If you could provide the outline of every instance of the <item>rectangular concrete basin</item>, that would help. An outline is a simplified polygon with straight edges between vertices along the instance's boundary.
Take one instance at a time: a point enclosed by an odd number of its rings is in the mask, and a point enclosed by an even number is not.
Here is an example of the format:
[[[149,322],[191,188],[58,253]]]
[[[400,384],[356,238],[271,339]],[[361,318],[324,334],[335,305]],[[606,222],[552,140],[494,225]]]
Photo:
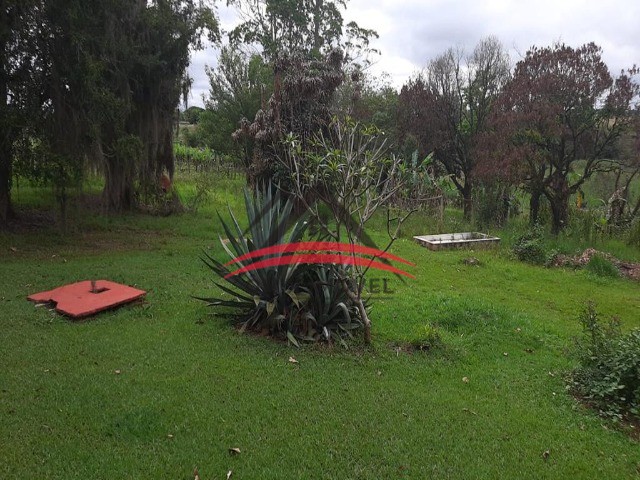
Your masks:
[[[462,232],[460,233],[452,233],[433,235],[414,236],[413,238],[422,245],[432,250],[466,248],[485,248],[496,245],[500,242],[500,238],[477,232]]]

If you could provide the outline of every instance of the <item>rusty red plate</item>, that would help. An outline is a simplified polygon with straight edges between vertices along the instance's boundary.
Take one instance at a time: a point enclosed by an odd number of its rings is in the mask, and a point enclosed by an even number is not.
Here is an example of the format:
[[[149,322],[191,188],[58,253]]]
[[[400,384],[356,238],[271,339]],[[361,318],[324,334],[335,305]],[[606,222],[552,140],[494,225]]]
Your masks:
[[[54,302],[56,311],[74,318],[81,318],[134,301],[144,296],[147,292],[132,287],[105,280],[83,281],[59,287],[55,289],[30,295],[27,300],[39,303]]]

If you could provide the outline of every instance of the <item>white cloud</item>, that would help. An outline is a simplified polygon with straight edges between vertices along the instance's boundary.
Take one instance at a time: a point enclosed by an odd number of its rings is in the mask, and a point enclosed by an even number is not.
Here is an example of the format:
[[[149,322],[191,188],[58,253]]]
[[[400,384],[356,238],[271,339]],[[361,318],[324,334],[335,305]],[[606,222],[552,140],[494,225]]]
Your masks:
[[[640,43],[638,39],[638,20],[640,16],[640,2],[625,0],[540,0],[534,3],[512,0],[350,0],[344,20],[354,20],[362,27],[375,29],[381,37],[372,45],[383,53],[372,68],[373,73],[389,72],[396,87],[400,87],[413,72],[424,67],[431,59],[451,46],[459,46],[471,50],[480,39],[488,35],[496,35],[509,50],[515,64],[531,45],[547,46],[559,40],[575,47],[593,41],[603,48],[603,57],[613,74],[640,62]],[[213,64],[214,51],[195,56],[190,71],[201,92],[207,88],[204,63]],[[219,9],[224,29],[229,30],[234,26],[234,14],[228,7]],[[199,97],[194,87],[194,105]]]

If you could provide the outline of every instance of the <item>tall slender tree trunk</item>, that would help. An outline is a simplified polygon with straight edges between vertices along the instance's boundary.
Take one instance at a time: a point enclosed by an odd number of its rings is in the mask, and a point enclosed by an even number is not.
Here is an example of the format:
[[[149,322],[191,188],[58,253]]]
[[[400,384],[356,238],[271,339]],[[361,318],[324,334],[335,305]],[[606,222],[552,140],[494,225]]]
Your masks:
[[[13,215],[10,192],[11,188],[12,165],[13,157],[13,150],[12,146],[13,142],[12,134],[13,128],[9,125],[5,124],[0,131],[0,226],[5,225]],[[3,70],[2,74],[0,74],[0,115],[3,121],[8,118],[8,111],[9,107],[7,97],[7,85]]]

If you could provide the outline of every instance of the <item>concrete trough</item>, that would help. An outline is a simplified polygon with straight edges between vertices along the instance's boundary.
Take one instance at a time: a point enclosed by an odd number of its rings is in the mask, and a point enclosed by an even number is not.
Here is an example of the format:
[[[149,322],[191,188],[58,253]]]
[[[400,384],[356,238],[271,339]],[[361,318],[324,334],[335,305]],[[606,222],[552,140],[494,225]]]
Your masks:
[[[414,236],[413,238],[422,245],[432,250],[470,248],[486,248],[496,245],[500,242],[500,238],[477,232],[462,232],[460,233],[452,233],[433,235]]]

